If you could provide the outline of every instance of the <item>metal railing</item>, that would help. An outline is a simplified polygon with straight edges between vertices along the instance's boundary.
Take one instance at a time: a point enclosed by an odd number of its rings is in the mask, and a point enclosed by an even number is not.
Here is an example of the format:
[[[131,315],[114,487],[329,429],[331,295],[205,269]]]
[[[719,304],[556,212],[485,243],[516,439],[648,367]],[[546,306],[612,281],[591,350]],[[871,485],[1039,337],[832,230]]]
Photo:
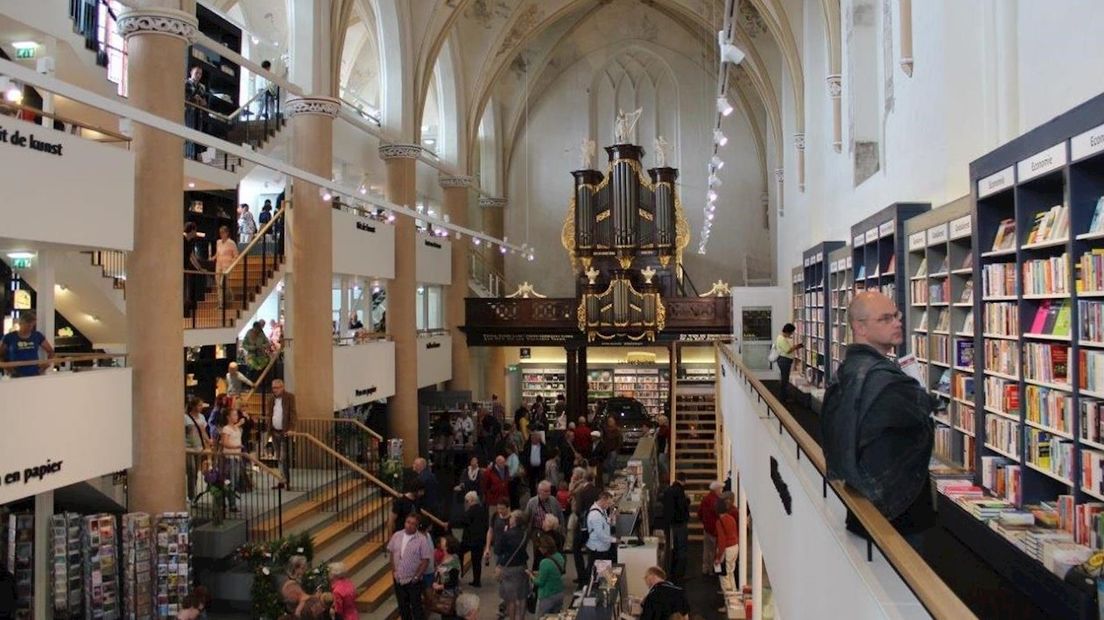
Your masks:
[[[91,370],[99,368],[116,368],[125,367],[127,354],[83,353],[74,354],[58,354],[51,358],[40,360],[13,362],[0,362],[0,378],[4,377],[18,369],[34,366],[38,366],[41,374],[52,372],[78,372]]]
[[[266,89],[260,90],[250,99],[231,113],[224,114],[212,109],[206,105],[186,100],[185,105],[188,112],[186,116],[187,124],[194,129],[236,144],[246,144],[258,150],[285,125],[282,94],[278,88],[272,94]],[[189,152],[191,158],[233,172],[242,164],[241,160],[222,153],[215,153],[213,157],[203,157],[201,153],[206,149],[193,146]]]
[[[186,449],[186,482],[191,516],[195,524],[228,520],[245,520],[248,543],[268,542],[282,537],[284,516],[283,509],[286,481],[282,474],[273,467],[272,461],[266,462],[245,450],[238,454],[228,454],[220,448]]]
[[[92,266],[100,267],[103,277],[112,279],[114,288],[125,289],[125,284],[127,276],[126,265],[127,257],[127,253],[123,251],[111,250],[100,250],[90,252]]]
[[[225,270],[183,270],[185,301],[184,314],[187,328],[208,328],[231,327],[235,325],[243,312],[248,310],[249,305],[283,263],[284,258],[285,214],[291,202],[286,200],[271,218],[239,252],[238,256]]]
[[[777,420],[780,433],[785,430],[796,443],[799,456],[803,453],[821,475],[824,495],[831,489],[847,509],[857,518],[868,533],[867,556],[868,561],[873,559],[872,549],[875,545],[929,613],[938,620],[963,620],[976,617],[973,613],[940,577],[894,528],[875,506],[866,498],[839,480],[829,480],[826,473],[826,461],[821,447],[804,429],[785,407],[744,364],[728,344],[716,343],[715,347],[720,357],[732,367],[766,407],[768,419],[772,417]],[[748,415],[759,415],[756,411]]]
[[[505,280],[503,274],[495,269],[481,252],[474,249],[469,249],[469,280],[484,290],[478,291],[490,297],[502,297],[505,293]]]

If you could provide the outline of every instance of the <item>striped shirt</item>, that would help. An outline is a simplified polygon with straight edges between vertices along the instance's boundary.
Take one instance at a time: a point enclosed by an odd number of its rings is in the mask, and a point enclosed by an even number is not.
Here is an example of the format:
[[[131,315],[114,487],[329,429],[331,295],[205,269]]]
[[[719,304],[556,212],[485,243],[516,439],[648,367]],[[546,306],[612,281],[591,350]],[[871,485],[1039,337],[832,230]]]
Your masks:
[[[428,561],[432,559],[432,549],[426,535],[420,533],[408,534],[403,529],[393,534],[387,548],[391,556],[391,562],[399,584],[407,584],[422,579],[422,571],[419,571],[419,565],[423,560]],[[406,543],[404,549],[404,540],[409,537]]]

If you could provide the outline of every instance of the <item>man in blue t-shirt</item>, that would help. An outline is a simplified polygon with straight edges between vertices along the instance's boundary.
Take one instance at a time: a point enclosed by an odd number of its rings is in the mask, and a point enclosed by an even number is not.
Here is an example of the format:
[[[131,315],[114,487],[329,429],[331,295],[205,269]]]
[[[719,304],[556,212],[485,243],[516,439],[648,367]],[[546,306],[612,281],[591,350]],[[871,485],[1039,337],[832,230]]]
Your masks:
[[[36,323],[36,318],[33,312],[23,312],[18,321],[18,329],[5,335],[0,342],[0,361],[7,362],[27,362],[39,360],[39,348],[44,349],[48,358],[53,358],[55,354],[53,346],[48,342],[43,334],[35,329]],[[11,368],[8,372],[15,377],[37,376],[42,373],[39,365],[30,364]]]

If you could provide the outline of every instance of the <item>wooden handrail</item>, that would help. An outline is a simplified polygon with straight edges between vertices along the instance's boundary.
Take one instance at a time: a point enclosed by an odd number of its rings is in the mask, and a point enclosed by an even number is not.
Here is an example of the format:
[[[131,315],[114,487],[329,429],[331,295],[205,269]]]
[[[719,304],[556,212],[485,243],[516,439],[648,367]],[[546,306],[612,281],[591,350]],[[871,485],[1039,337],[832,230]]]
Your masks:
[[[223,273],[228,274],[244,259],[256,244],[263,241],[267,233],[275,224],[277,220],[283,216],[290,203],[290,200],[285,200],[279,209],[273,215],[271,219],[256,232],[251,240],[232,262]]]
[[[108,136],[118,141],[129,143],[133,139],[123,134],[53,113],[22,104],[5,101],[0,101],[0,107],[28,112],[37,116],[41,116],[72,125]]]
[[[252,97],[226,118],[231,121],[235,120],[239,116],[247,109],[249,105],[258,100],[267,90],[267,88],[262,88],[255,93]]]
[[[908,543],[870,501],[840,480],[830,480],[829,484],[844,504],[859,520],[874,543],[931,615],[938,620],[961,620],[977,617]],[[728,344],[715,343],[716,350],[742,374],[795,441],[801,451],[806,454],[822,476],[827,477],[825,459],[821,448],[793,417],[785,407],[742,362]]]
[[[371,483],[376,485],[395,498],[401,497],[400,493],[368,472],[352,461],[318,439],[309,433],[288,430],[287,435],[294,437],[300,437],[314,444]],[[421,512],[432,522],[442,528],[447,528],[447,523],[422,508]]]
[[[218,118],[218,119],[228,123],[231,122],[230,117],[219,112],[213,110],[206,106],[185,99],[185,105],[188,107],[192,107],[198,109]]]
[[[60,354],[48,359],[17,362],[0,362],[0,369],[4,369],[48,364],[49,365],[56,365],[65,363],[95,361],[101,361],[120,358],[125,358],[127,354],[87,354],[79,353],[77,354]]]
[[[364,432],[369,434],[382,443],[384,439],[382,436],[358,420],[350,418],[335,418],[334,421],[341,423],[351,424],[357,427]]]
[[[185,450],[186,454],[205,455],[213,457],[218,456],[239,456],[247,460],[259,469],[277,480],[281,483],[285,483],[286,480],[281,473],[271,468],[249,453],[244,451],[238,454],[231,454],[231,455],[208,448],[202,449],[189,448]]]

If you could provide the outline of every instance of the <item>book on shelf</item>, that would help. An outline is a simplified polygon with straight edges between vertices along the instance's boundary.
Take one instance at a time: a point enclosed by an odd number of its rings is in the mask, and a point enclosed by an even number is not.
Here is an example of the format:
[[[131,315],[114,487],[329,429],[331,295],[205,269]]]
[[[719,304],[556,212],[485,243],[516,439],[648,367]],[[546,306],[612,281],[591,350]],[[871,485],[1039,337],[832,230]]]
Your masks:
[[[959,299],[959,303],[973,303],[973,284],[972,280],[967,280],[964,284],[962,292]]]
[[[1081,439],[1090,441],[1099,444],[1104,444],[1104,409],[1104,402],[1096,399],[1081,397],[1079,401],[1080,433]]]
[[[968,401],[973,401],[975,393],[974,382],[974,378],[971,374],[957,373],[953,376],[952,391],[952,397]],[[972,431],[973,424],[971,422],[970,426]]]
[[[895,254],[890,254],[889,260],[885,268],[884,273],[886,275],[891,275],[895,273],[895,261],[896,257]]]
[[[1003,456],[981,456],[982,470],[981,480],[984,487],[989,489],[995,496],[1005,499],[1014,504],[1018,505],[1022,504],[1022,494],[1021,467]]]
[[[928,312],[926,308],[922,313],[918,325],[918,329],[927,330],[928,328]]]
[[[983,297],[1004,296],[1011,296],[1016,294],[1016,287],[1017,271],[1015,263],[994,263],[983,266],[982,274],[983,278]]]
[[[936,268],[932,273],[934,275],[943,274],[948,271],[948,257],[943,257]]]
[[[915,277],[922,277],[927,275],[927,257],[921,259]]]
[[[1047,343],[1029,342],[1023,344],[1024,354],[1024,365],[1025,377],[1029,379],[1043,382],[1064,384],[1068,382],[1069,345]]]
[[[1080,349],[1079,354],[1079,387],[1083,389],[1098,392],[1104,391],[1104,351]]]
[[[939,313],[937,322],[936,331],[950,331],[950,312],[946,309],[942,309]]]
[[[1014,416],[1020,405],[1019,393],[1019,385],[1017,381],[1008,380],[998,377],[986,376],[984,382],[985,403],[988,407]]]
[[[972,368],[974,365],[974,342],[971,340],[960,340],[955,341],[956,346],[955,359],[955,365],[961,368]]]
[[[1001,220],[998,226],[991,249],[994,251],[1008,250],[1014,248],[1015,240],[1015,220],[1011,218]]]
[[[959,268],[964,270],[973,268],[973,253],[972,249],[968,250]]]
[[[1029,384],[1025,386],[1023,399],[1024,403],[1025,419],[1039,425],[1072,435],[1072,397],[1068,392]]]
[[[1078,261],[1076,287],[1078,292],[1092,292],[1104,290],[1104,248],[1096,248],[1082,254]]]
[[[1008,340],[995,340],[985,339],[984,344],[984,358],[985,368],[1002,374],[1015,376],[1019,374],[1019,351],[1017,342]]]
[[[935,387],[935,391],[949,394],[951,389],[951,373],[950,369],[944,369]]]
[[[1063,252],[1060,256],[1043,259],[1026,260],[1023,264],[1023,274],[1022,285],[1024,294],[1059,294],[1068,293],[1069,262],[1067,253]]]
[[[986,440],[989,445],[1003,453],[1015,456],[1019,454],[1020,423],[991,413],[985,416],[986,430]]]
[[[858,272],[857,279],[861,279],[866,277],[866,273],[865,264],[863,264],[859,266],[859,270]]]
[[[972,336],[974,331],[974,317],[973,310],[972,308],[967,311],[961,327],[960,333]]]
[[[1082,300],[1078,302],[1080,323],[1079,327],[1078,338],[1083,341],[1098,342],[1104,341],[1104,302]]]
[[[1101,196],[1096,203],[1094,213],[1089,228],[1088,233],[1093,233],[1104,232],[1104,196]]]
[[[1019,309],[1016,303],[1009,302],[989,303],[984,305],[983,326],[983,334],[989,334],[1011,336],[1019,336]]]
[[[1035,215],[1034,222],[1024,241],[1025,245],[1061,239],[1068,237],[1068,209],[1062,204],[1052,206],[1049,210],[1040,212]]]
[[[1104,453],[1094,450],[1086,449],[1082,449],[1081,476],[1081,486],[1099,495],[1104,493]]]

